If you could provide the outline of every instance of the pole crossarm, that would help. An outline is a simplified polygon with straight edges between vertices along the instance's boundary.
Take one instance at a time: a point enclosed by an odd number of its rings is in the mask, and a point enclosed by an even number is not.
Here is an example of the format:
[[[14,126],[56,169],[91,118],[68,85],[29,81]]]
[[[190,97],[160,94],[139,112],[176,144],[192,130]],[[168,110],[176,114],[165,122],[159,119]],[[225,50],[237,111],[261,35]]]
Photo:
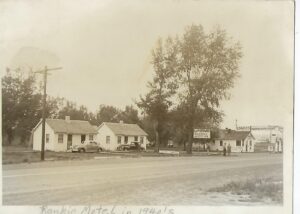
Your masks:
[[[57,70],[61,70],[62,68],[63,67],[49,68],[46,67],[45,69],[35,71],[34,73],[38,73],[42,74],[46,71],[47,72],[48,71]]]

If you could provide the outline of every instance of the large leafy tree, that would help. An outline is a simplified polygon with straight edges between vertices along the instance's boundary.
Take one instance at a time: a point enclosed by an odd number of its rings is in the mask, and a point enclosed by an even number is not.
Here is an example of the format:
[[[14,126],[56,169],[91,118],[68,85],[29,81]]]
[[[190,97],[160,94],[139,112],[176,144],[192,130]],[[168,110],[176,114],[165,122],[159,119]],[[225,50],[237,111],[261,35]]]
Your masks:
[[[59,103],[59,109],[57,117],[61,119],[63,119],[67,116],[70,116],[71,119],[76,120],[84,120],[91,121],[94,123],[95,123],[95,119],[94,115],[90,112],[88,110],[85,106],[81,105],[78,107],[76,103],[63,99],[58,101]],[[57,99],[59,99],[58,97]]]
[[[238,77],[239,63],[242,56],[240,43],[232,42],[228,37],[225,31],[218,27],[209,33],[205,33],[201,25],[190,25],[186,30],[179,42],[180,54],[178,58],[180,80],[183,91],[181,94],[186,99],[188,111],[187,109],[188,125],[187,124],[188,133],[188,143],[187,152],[191,154],[192,148],[193,136],[193,132],[195,124],[195,119],[196,111],[198,107],[205,109],[213,109],[218,108],[222,99],[229,99],[229,89],[233,87],[235,79]]]
[[[169,124],[169,129],[170,137],[179,145],[183,145],[184,150],[188,149],[187,148],[187,144],[189,136],[188,137],[189,129],[188,131],[189,119],[189,107],[187,102],[182,102],[175,107],[175,108],[170,111],[169,115],[170,119]],[[195,128],[212,129],[212,130],[218,127],[222,121],[223,113],[215,109],[211,108],[201,108],[201,106],[197,106],[194,117],[194,124]]]
[[[162,39],[158,39],[156,47],[152,51],[152,63],[154,72],[154,76],[152,81],[147,83],[150,90],[144,97],[140,97],[140,101],[137,102],[138,107],[142,109],[144,114],[148,115],[152,121],[155,132],[155,136],[156,150],[159,151],[161,135],[166,121],[167,117],[168,110],[171,104],[171,97],[175,92],[177,85],[175,81],[176,60],[177,48],[176,43],[169,37],[164,43]]]
[[[147,137],[150,142],[154,142],[155,140],[155,130],[153,128],[153,120],[147,115],[143,115],[141,119],[140,120],[140,125],[143,130],[145,130],[148,135],[148,137]]]
[[[19,137],[22,144],[26,143],[30,138],[32,130],[42,117],[42,99],[41,88],[39,88],[34,73],[25,71],[20,69],[14,70],[7,69],[6,73],[2,78],[2,122],[3,144],[11,144],[15,137]],[[77,119],[95,121],[93,114],[88,112],[86,107],[82,106],[77,108],[75,103],[70,102],[62,98],[55,98],[47,95],[46,116],[48,118],[63,118],[70,115],[72,119]]]
[[[140,124],[140,120],[138,114],[138,110],[136,109],[132,106],[126,106],[124,111],[123,111],[118,115],[118,119],[121,121],[124,121],[125,123],[134,124]]]
[[[218,125],[222,119],[222,114],[219,110],[221,100],[230,98],[229,90],[233,87],[235,79],[240,75],[238,73],[240,60],[242,56],[241,47],[239,43],[233,41],[227,36],[226,31],[217,27],[207,34],[201,25],[192,25],[187,27],[182,37],[174,39],[168,38],[164,47],[161,40],[159,40],[157,47],[153,52],[152,62],[155,74],[152,82],[148,83],[150,91],[142,98],[138,105],[153,121],[156,134],[156,141],[159,146],[159,141],[163,125],[166,121],[171,102],[171,98],[177,88],[177,94],[180,101],[177,107],[169,114],[172,119],[168,128],[171,128],[170,134],[175,132],[181,135],[181,142],[188,141],[187,150],[188,154],[192,152],[193,133],[195,126],[200,127],[206,127],[210,128]]]
[[[2,123],[3,143],[11,144],[14,136],[18,135],[23,143],[29,138],[31,130],[38,121],[41,113],[39,112],[40,107],[41,95],[37,91],[36,83],[34,75],[31,73],[25,76],[20,70],[11,70],[7,69],[6,74],[2,78]]]
[[[141,125],[141,123],[140,119],[138,115],[138,110],[136,109],[132,106],[125,106],[125,108],[126,109],[122,110],[113,106],[107,105],[100,105],[96,115],[97,125],[99,125],[103,122],[118,122],[122,121],[125,123],[133,124],[137,124]]]
[[[97,122],[99,125],[103,122],[119,122],[119,118],[118,117],[121,112],[121,110],[113,106],[107,105],[100,105],[96,115],[97,121]]]

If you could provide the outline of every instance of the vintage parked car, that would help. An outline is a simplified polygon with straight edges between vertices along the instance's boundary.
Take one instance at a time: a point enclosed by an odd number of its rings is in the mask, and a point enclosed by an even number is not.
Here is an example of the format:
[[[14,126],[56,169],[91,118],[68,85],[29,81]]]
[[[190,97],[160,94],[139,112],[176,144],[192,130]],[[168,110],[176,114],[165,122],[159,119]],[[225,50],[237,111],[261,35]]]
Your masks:
[[[145,149],[139,145],[141,144],[138,142],[133,142],[130,144],[123,144],[117,147],[117,150],[122,151],[130,151],[128,150],[135,151],[141,151]]]
[[[103,148],[94,141],[86,141],[88,142],[83,142],[83,144],[81,145],[75,145],[71,147],[72,152],[99,152],[103,151]]]
[[[147,148],[151,148],[155,147],[155,142],[149,142],[146,146]]]

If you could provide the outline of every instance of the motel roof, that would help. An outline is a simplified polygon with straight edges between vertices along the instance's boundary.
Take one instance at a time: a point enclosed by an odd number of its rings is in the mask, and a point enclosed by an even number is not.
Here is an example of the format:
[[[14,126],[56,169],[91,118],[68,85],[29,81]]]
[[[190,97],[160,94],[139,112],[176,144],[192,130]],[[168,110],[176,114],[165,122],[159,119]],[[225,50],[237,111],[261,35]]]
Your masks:
[[[148,134],[136,124],[117,123],[105,122],[103,122],[99,127],[99,128],[104,125],[107,125],[108,128],[112,130],[112,131],[115,135],[119,135],[136,136],[147,136]]]
[[[73,120],[55,119],[46,119],[46,123],[57,133],[79,134],[95,134],[98,132],[97,131],[88,121],[78,120]],[[41,120],[36,127],[33,129],[35,129],[41,124]]]
[[[244,140],[250,134],[252,138],[254,138],[250,131],[239,131],[228,129],[222,130],[224,129],[221,129],[217,131],[215,139],[224,140]]]

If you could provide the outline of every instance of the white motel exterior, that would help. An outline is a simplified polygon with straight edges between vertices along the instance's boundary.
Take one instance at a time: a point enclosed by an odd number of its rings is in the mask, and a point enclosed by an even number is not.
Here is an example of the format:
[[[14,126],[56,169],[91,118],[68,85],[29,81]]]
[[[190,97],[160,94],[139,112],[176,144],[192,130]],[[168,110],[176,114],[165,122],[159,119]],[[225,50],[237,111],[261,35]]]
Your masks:
[[[129,144],[133,142],[139,142],[141,146],[145,149],[148,142],[147,137],[147,133],[143,130],[136,124],[114,123],[110,123],[104,122],[98,127],[92,126],[88,121],[76,120],[71,120],[68,116],[64,119],[46,119],[45,128],[45,150],[59,152],[64,152],[70,150],[71,146],[77,145],[81,145],[85,141],[96,141],[100,146],[106,150],[114,151],[122,144]],[[41,151],[42,131],[42,120],[32,129],[33,150],[37,151]]]
[[[93,140],[96,138],[97,132],[95,128],[87,121],[77,120],[70,120],[70,117],[66,117],[66,119],[46,119],[45,128],[45,150],[58,152],[65,151],[69,150],[71,146],[80,145],[83,141],[88,140]],[[33,150],[37,151],[41,151],[42,131],[42,120],[32,129]]]
[[[250,152],[254,152],[255,144],[255,139],[251,132],[249,131],[239,131],[227,129],[228,130],[219,130],[217,135],[214,139],[210,144],[210,149],[215,150],[222,151],[224,146],[226,147],[231,146],[231,152],[246,152],[246,153]]]
[[[123,123],[122,121],[119,123],[115,123],[105,122],[100,125],[97,131],[97,142],[99,142],[101,147],[107,150],[113,151],[117,149],[117,147],[123,144],[129,144],[135,142],[139,142],[142,148],[143,147],[146,151],[146,146],[148,142],[147,138],[148,134],[136,124],[129,124]]]

